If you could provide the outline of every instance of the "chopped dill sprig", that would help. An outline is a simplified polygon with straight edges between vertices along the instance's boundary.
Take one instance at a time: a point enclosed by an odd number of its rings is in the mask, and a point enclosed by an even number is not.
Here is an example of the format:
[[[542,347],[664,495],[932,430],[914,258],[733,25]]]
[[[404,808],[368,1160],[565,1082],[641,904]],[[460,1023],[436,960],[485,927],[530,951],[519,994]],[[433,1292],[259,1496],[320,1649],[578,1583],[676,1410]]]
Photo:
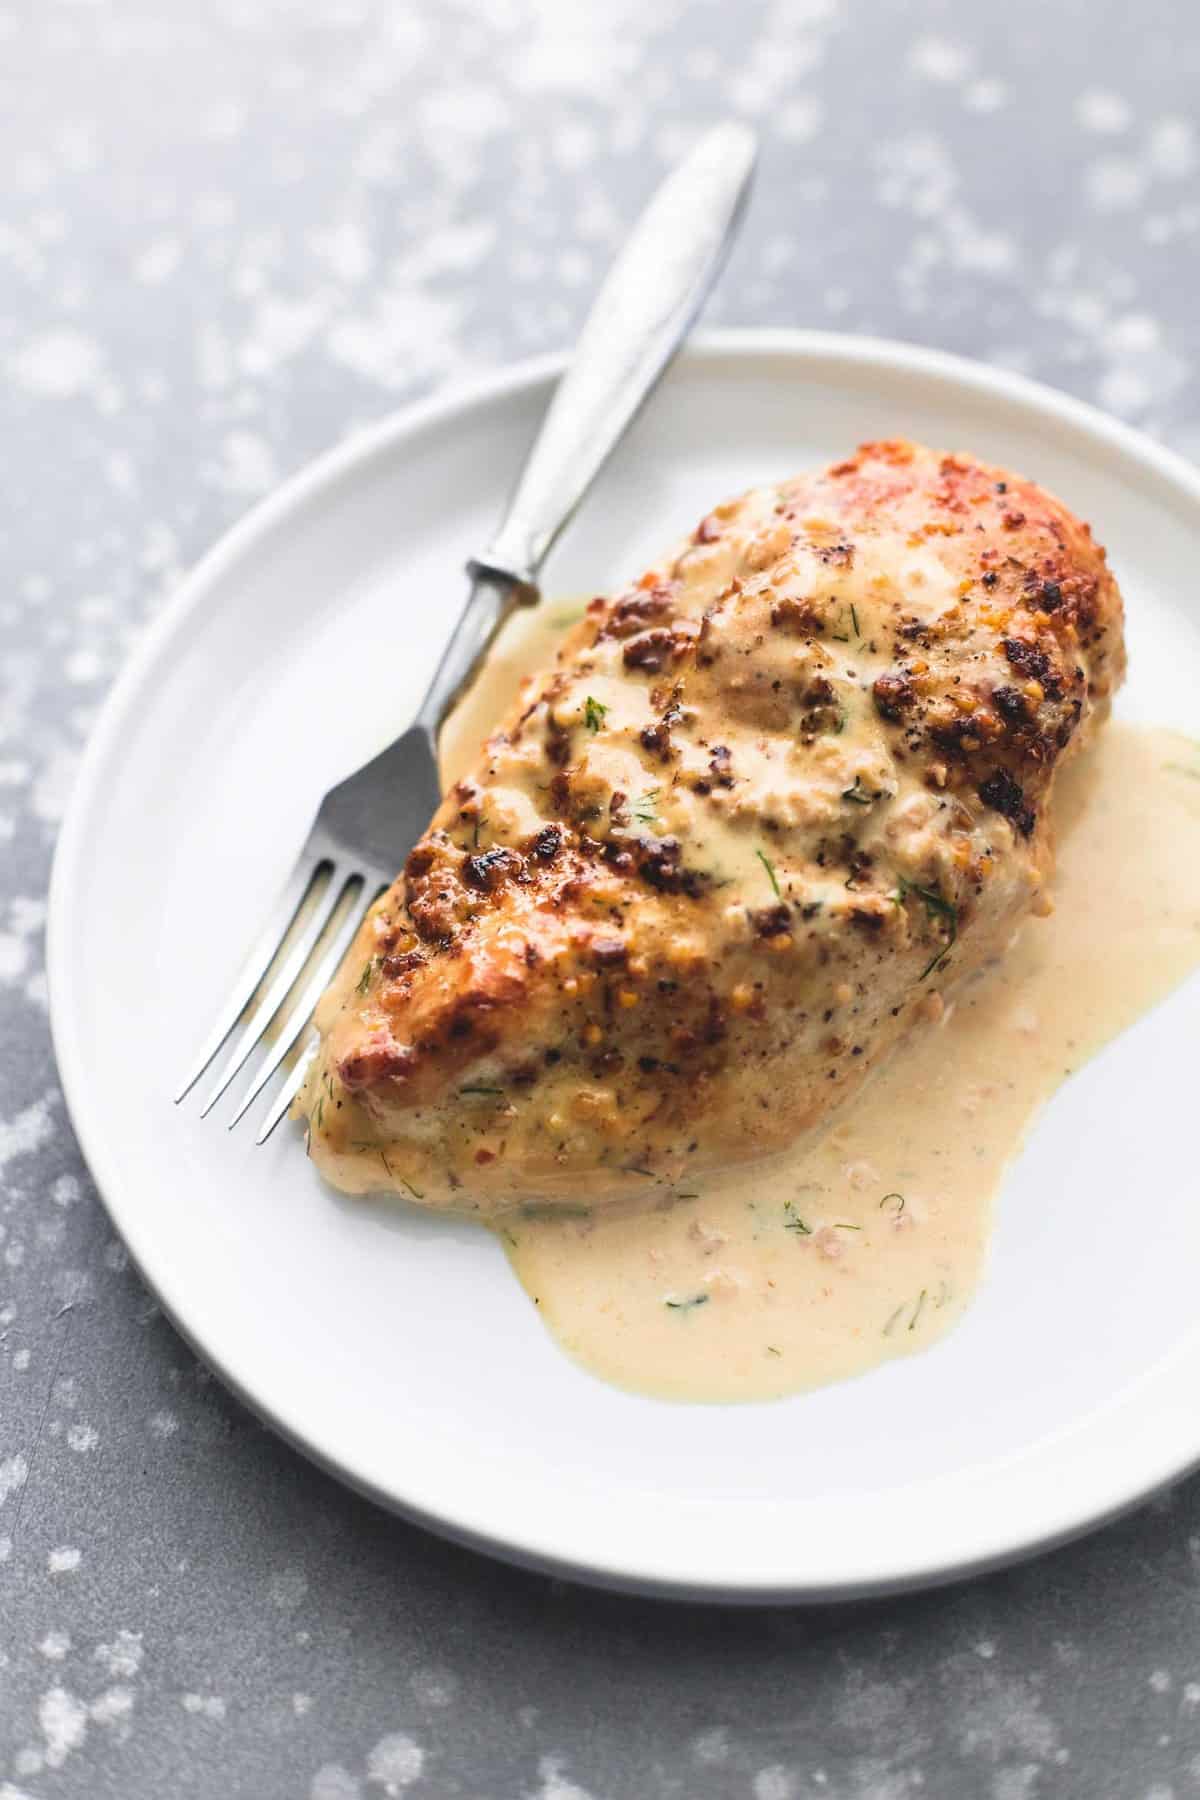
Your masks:
[[[928,1290],[923,1288],[915,1302],[904,1301],[894,1310],[887,1320],[882,1330],[882,1336],[892,1336],[899,1322],[912,1305],[911,1315],[905,1328],[907,1332],[914,1332],[921,1318],[928,1298]],[[933,1303],[938,1307],[944,1305],[949,1296],[949,1290],[943,1280],[938,1296]]]
[[[502,1087],[479,1085],[465,1085],[458,1090],[460,1095],[501,1096],[506,1092]]]
[[[640,823],[651,824],[656,823],[657,805],[661,791],[659,786],[645,791],[638,799],[634,808],[634,816]]]
[[[894,904],[902,905],[910,893],[917,895],[925,904],[927,916],[944,918],[948,923],[950,935],[947,942],[937,951],[924,968],[919,978],[922,982],[943,962],[956,942],[958,925],[958,907],[947,900],[938,892],[907,881],[901,875],[897,892],[891,896]]]
[[[703,1293],[683,1299],[666,1298],[664,1304],[668,1309],[686,1312],[707,1303],[710,1297],[707,1293]]]
[[[855,637],[861,639],[861,633],[856,608],[854,604],[850,602],[850,613]]]
[[[774,866],[760,847],[755,853],[766,871],[776,898],[782,899],[782,895]]]
[[[423,1192],[419,1190],[410,1182],[406,1178],[401,1178],[401,1184],[413,1197],[419,1201],[423,1200],[425,1196]]]
[[[785,1221],[784,1229],[796,1232],[803,1236],[813,1235],[812,1227],[797,1213],[791,1201],[785,1201],[784,1205]]]
[[[360,994],[365,994],[369,986],[374,965],[374,957],[366,963],[356,986],[356,991]]]
[[[880,796],[876,794],[871,794],[869,790],[862,786],[861,776],[856,774],[852,787],[842,791],[842,798],[847,801],[862,806],[870,806]]]
[[[862,1231],[862,1225],[845,1222],[835,1222],[835,1228],[854,1231]]]
[[[596,733],[601,727],[609,708],[590,695],[585,698],[585,723],[588,730]]]
[[[768,1344],[766,1347],[767,1353],[779,1358],[782,1354],[781,1350],[774,1346]]]
[[[904,1212],[906,1203],[904,1196],[898,1192],[893,1192],[884,1196],[879,1203],[880,1210],[886,1207],[893,1216],[897,1217]],[[890,1205],[891,1202],[899,1202],[895,1205]]]

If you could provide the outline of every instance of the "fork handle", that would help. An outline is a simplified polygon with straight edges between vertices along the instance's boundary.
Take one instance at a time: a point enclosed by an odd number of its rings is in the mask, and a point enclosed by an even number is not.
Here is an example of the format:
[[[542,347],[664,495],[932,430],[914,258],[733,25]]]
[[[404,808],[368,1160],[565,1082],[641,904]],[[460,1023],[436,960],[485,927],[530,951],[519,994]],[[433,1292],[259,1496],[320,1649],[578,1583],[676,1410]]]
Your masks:
[[[499,528],[486,549],[467,564],[474,589],[422,704],[419,720],[433,733],[474,673],[500,625],[516,605],[538,600],[537,575],[551,546],[672,359],[723,264],[745,208],[756,156],[756,136],[743,124],[727,122],[713,128],[658,188],[621,250],[591,308],[572,359],[555,390]]]
[[[443,652],[414,723],[425,730],[435,747],[440,728],[460,694],[470,685],[499,629],[521,602],[519,585],[512,577],[489,571],[480,571],[474,578],[467,603]]]
[[[756,153],[755,135],[741,123],[726,122],[713,128],[658,188],[620,252],[591,308],[569,367],[559,383],[517,483],[502,525],[474,566],[502,573],[532,586],[548,550],[673,357],[722,266],[746,204]]]

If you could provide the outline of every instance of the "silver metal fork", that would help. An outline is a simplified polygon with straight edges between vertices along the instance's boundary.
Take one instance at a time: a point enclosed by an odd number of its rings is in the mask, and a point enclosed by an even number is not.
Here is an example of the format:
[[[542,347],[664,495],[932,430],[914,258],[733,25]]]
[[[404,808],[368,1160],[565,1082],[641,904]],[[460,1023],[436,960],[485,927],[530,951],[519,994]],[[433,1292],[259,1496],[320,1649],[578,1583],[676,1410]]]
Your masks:
[[[201,1109],[207,1114],[261,1045],[262,1053],[230,1122],[233,1127],[275,1075],[309,1023],[319,997],[335,973],[364,917],[427,824],[440,799],[435,750],[441,722],[474,675],[501,625],[517,606],[538,601],[537,577],[548,551],[676,352],[722,265],[745,208],[756,156],[755,136],[741,124],[726,123],[713,128],[660,186],[626,242],[591,309],[570,366],[558,384],[498,531],[482,554],[468,562],[471,591],[412,726],[401,737],[326,794],[289,880],[175,1100],[181,1101],[225,1048]],[[263,1144],[290,1106],[308,1066],[303,1055],[266,1113],[256,1141]]]

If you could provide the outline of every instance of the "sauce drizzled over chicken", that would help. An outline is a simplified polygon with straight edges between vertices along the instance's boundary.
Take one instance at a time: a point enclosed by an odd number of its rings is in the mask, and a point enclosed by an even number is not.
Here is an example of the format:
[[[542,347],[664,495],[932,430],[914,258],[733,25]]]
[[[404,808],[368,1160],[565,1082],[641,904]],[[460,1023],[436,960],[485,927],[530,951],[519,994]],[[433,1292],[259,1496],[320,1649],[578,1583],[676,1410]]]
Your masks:
[[[755,490],[707,515],[686,545],[613,599],[597,599],[446,799],[391,890],[377,902],[317,1016],[322,1042],[304,1091],[312,1155],[332,1182],[353,1192],[390,1187],[432,1206],[492,1215],[521,1204],[590,1205],[684,1194],[693,1176],[783,1150],[850,1094],[908,1030],[940,1015],[943,993],[1003,950],[1026,915],[1043,910],[1053,851],[1049,807],[1056,769],[1105,714],[1124,665],[1121,597],[1088,528],[1036,485],[966,457],[885,441],[823,471]]]

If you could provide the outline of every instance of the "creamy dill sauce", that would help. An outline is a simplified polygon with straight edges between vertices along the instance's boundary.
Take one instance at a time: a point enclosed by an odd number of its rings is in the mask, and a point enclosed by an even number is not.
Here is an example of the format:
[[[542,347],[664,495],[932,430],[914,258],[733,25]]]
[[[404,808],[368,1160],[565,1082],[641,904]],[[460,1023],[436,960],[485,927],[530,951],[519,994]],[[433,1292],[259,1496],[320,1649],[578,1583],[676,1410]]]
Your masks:
[[[765,1399],[826,1384],[927,1346],[951,1327],[967,1306],[983,1266],[994,1196],[1033,1119],[1065,1078],[1200,965],[1200,746],[1173,732],[1110,723],[1058,779],[1056,804],[1059,851],[1052,917],[1030,920],[1000,965],[964,989],[937,1025],[916,1033],[820,1135],[772,1162],[694,1183],[694,1196],[665,1209],[614,1216],[513,1215],[495,1226],[519,1278],[560,1344],[594,1373],[625,1388],[676,1400],[721,1401]],[[470,767],[487,732],[510,703],[521,674],[544,663],[577,607],[553,604],[511,620],[481,677],[446,726],[440,749],[447,783]]]

